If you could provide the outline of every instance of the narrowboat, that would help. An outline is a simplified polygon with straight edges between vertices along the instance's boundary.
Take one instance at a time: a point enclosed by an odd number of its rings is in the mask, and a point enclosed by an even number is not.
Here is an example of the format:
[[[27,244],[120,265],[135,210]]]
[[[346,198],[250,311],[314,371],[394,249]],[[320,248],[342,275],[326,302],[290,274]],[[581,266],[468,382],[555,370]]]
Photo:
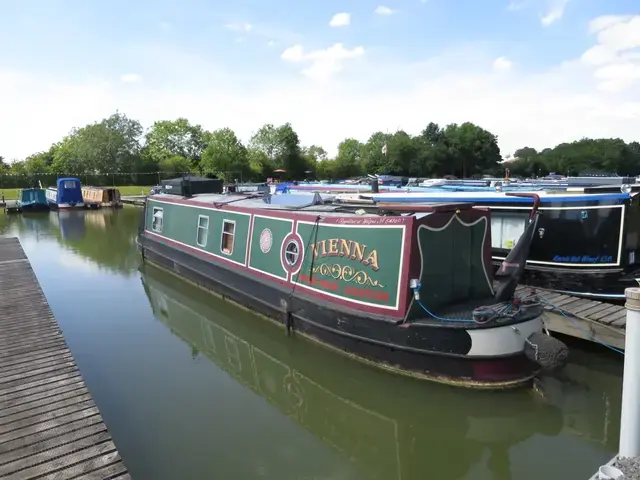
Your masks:
[[[192,356],[211,363],[244,389],[242,412],[251,417],[252,405],[269,405],[272,413],[283,413],[288,424],[292,422],[312,434],[312,439],[327,445],[329,458],[335,453],[348,460],[347,464],[340,463],[338,472],[333,461],[325,461],[324,449],[318,450],[311,464],[290,461],[306,443],[290,442],[285,453],[265,456],[262,464],[268,478],[419,480],[432,477],[424,472],[446,472],[446,479],[468,478],[482,461],[496,478],[508,478],[515,473],[510,465],[509,449],[536,436],[556,436],[562,431],[564,418],[561,408],[527,395],[502,401],[497,407],[495,395],[470,391],[461,396],[458,390],[408,380],[399,376],[379,376],[375,370],[351,365],[338,356],[319,348],[290,348],[276,329],[259,328],[260,319],[245,314],[233,305],[191,288],[176,278],[146,264],[141,269],[141,280],[154,316],[173,334],[188,346]],[[254,478],[255,471],[249,463],[245,474],[238,472],[234,478]],[[580,410],[577,420],[593,419],[593,408],[588,415]],[[590,430],[574,430],[568,434],[578,436]],[[573,385],[564,382],[565,390]]]
[[[119,190],[114,187],[98,187],[86,186],[81,188],[83,201],[87,206],[120,208],[123,207]]]
[[[56,187],[48,187],[46,190],[46,198],[51,208],[56,209],[81,208],[85,208],[85,206],[82,195],[81,183],[78,178],[57,178]]]
[[[45,193],[45,189],[34,187],[30,188],[21,189],[18,193],[17,207],[23,212],[34,211],[45,211],[49,210],[49,205]]]
[[[560,367],[566,357],[566,346],[542,333],[543,306],[533,291],[515,292],[538,216],[533,214],[528,230],[496,275],[495,286],[490,257],[491,233],[489,209],[472,208],[471,204],[435,204],[418,206],[420,212],[410,215],[399,212],[373,213],[326,203],[320,195],[277,195],[202,194],[193,196],[162,194],[148,196],[137,242],[144,259],[279,322],[289,334],[303,335],[351,356],[395,372],[454,385],[482,388],[505,388],[525,384],[544,367]]]
[[[569,294],[603,300],[623,300],[625,288],[635,285],[640,278],[640,206],[639,187],[622,186],[605,188],[595,187],[563,192],[536,192],[540,199],[540,217],[522,280],[525,284]],[[493,267],[498,268],[527,226],[530,208],[528,199],[513,196],[505,192],[489,192],[449,192],[415,193],[409,192],[350,195],[337,195],[337,199],[346,203],[388,205],[415,204],[425,202],[470,202],[481,208],[491,209],[491,242]]]

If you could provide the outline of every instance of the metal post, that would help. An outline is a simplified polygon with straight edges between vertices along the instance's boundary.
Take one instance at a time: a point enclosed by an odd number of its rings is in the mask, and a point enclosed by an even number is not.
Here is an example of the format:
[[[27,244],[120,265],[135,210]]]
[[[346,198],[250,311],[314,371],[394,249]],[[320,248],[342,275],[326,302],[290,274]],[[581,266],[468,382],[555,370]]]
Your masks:
[[[625,289],[626,302],[625,306],[627,310],[626,315],[625,350],[622,400],[619,453],[619,457],[640,457],[640,288],[635,287]]]

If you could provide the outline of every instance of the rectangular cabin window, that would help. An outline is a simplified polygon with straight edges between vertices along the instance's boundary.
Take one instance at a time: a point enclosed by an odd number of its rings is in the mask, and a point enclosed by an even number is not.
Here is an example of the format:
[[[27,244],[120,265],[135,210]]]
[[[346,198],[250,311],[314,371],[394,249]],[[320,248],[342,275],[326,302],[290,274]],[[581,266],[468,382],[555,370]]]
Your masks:
[[[221,242],[221,249],[222,253],[229,255],[233,253],[234,240],[235,226],[235,221],[229,220],[223,220],[223,226]]]
[[[205,247],[207,243],[208,235],[209,217],[204,215],[199,215],[198,220],[197,231],[197,235],[196,242],[198,246]]]
[[[68,180],[63,182],[63,188],[66,189],[75,189],[76,187],[76,182],[71,180]]]
[[[152,230],[159,233],[162,232],[163,224],[163,209],[158,207],[153,207],[152,214]]]

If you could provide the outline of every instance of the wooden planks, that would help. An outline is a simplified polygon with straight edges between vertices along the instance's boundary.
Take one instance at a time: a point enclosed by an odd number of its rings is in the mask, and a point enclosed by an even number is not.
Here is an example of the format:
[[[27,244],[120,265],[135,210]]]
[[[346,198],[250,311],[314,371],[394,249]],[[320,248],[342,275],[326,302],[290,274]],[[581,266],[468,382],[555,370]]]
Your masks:
[[[144,206],[146,202],[146,195],[133,195],[129,196],[122,196],[121,199],[122,203],[127,204],[129,204],[139,206]]]
[[[19,241],[15,238],[0,238],[0,479],[13,480],[126,479],[130,478],[90,393],[86,387]]]
[[[624,306],[607,303],[594,300],[590,300],[536,288],[536,292],[551,304],[545,307],[544,319],[549,330],[560,333],[595,342],[599,341],[619,349],[624,349],[626,317],[626,310]]]

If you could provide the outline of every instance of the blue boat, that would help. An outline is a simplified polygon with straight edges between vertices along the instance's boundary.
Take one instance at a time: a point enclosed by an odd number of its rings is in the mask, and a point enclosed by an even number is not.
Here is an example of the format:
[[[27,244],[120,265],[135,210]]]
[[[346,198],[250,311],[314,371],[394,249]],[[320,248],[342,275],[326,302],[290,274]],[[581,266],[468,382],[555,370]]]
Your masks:
[[[45,190],[41,188],[35,187],[33,188],[29,188],[21,189],[18,194],[18,198],[16,204],[21,211],[45,211],[49,210],[49,205],[45,194]]]
[[[527,284],[578,296],[612,300],[624,298],[624,288],[636,285],[640,278],[640,185],[584,188],[561,192],[535,191],[539,198],[541,214],[536,235],[532,242],[523,280]],[[376,194],[336,195],[338,200],[355,202],[357,196],[362,203],[369,201],[380,209],[409,212],[426,203],[446,203],[469,202],[480,208],[491,209],[491,240],[493,261],[496,266],[505,259],[524,231],[532,198],[518,197],[516,192],[456,191],[439,191],[425,192],[411,191],[406,192],[383,192]]]
[[[81,181],[77,178],[58,178],[56,188],[52,187],[47,188],[46,193],[46,198],[51,208],[57,209],[80,208],[85,208],[85,205],[82,194]]]

